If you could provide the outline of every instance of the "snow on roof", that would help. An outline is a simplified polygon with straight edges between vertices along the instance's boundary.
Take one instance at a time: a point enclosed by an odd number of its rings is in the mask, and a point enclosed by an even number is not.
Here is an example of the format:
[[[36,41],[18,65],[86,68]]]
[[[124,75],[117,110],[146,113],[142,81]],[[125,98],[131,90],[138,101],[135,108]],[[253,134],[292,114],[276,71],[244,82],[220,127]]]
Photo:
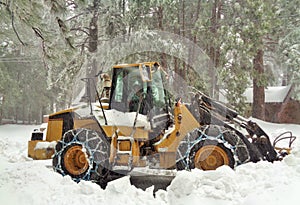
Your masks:
[[[289,86],[283,86],[267,87],[265,90],[265,102],[268,103],[279,103],[284,102],[288,95],[291,88],[291,85],[287,85]],[[244,94],[246,98],[246,102],[248,103],[252,103],[253,101],[253,88],[247,88]]]
[[[286,86],[279,86],[267,87],[265,90],[265,102],[268,103],[281,103],[285,101],[288,96],[292,86],[290,85]],[[247,88],[243,95],[246,97],[246,102],[248,103],[252,103],[253,101],[253,88]],[[226,93],[224,90],[220,90],[219,98],[219,102],[220,101],[224,103],[228,103],[228,101],[226,98]]]

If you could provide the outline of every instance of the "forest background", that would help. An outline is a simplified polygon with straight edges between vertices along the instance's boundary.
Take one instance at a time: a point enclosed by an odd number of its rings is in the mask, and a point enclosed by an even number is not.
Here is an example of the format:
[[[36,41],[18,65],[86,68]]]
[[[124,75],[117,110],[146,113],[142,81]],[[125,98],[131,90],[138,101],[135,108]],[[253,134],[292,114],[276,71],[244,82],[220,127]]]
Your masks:
[[[83,85],[77,82],[80,77],[94,76],[101,71],[107,71],[113,64],[149,61],[158,61],[167,73],[174,78],[172,82],[174,87],[181,85],[183,81],[216,99],[221,91],[225,95],[230,105],[243,114],[250,112],[253,117],[264,119],[264,104],[265,100],[264,89],[268,86],[293,85],[292,99],[300,100],[300,15],[300,0],[185,0],[55,0],[0,0],[0,125],[5,119],[25,123],[41,123],[43,115],[66,108],[70,106],[77,90]],[[252,107],[247,106],[243,94],[247,87],[253,87],[253,102]],[[143,49],[137,49],[120,56],[120,51],[129,45],[142,45]],[[200,61],[201,73],[196,67],[199,59],[204,59],[204,55],[210,62]],[[179,53],[185,49],[186,58],[173,53]],[[195,48],[201,48],[201,56],[196,52]],[[150,44],[157,49],[146,49]],[[186,43],[177,39],[184,39]]]

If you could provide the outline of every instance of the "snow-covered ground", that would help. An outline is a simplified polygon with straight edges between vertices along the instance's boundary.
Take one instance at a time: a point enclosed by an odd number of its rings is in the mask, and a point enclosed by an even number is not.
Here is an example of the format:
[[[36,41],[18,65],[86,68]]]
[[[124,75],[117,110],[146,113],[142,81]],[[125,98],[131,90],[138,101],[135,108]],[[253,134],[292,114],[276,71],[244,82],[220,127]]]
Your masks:
[[[152,193],[153,187],[148,188],[146,191],[141,190],[130,184],[129,176],[110,182],[104,191],[97,185],[90,182],[83,181],[78,184],[72,181],[70,177],[63,177],[59,174],[54,172],[51,167],[51,160],[46,160],[34,161],[27,157],[27,141],[30,137],[30,132],[37,126],[27,125],[2,125],[0,128],[0,203],[4,205],[18,204],[25,205],[70,204],[74,205],[95,204],[135,204],[140,205],[144,204],[159,205],[174,204],[235,205],[257,205],[261,204],[276,205],[280,205],[284,204],[295,205],[299,204],[300,198],[300,144],[298,138],[294,144],[294,148],[291,154],[282,161],[273,163],[264,162],[254,163],[249,163],[239,166],[234,170],[224,166],[214,171],[210,171],[192,170],[191,172],[183,171],[177,172],[176,176],[167,190],[159,190],[154,198]],[[270,136],[274,136],[283,131],[291,130],[294,134],[300,138],[300,125],[292,125],[274,124],[258,121],[260,124]]]

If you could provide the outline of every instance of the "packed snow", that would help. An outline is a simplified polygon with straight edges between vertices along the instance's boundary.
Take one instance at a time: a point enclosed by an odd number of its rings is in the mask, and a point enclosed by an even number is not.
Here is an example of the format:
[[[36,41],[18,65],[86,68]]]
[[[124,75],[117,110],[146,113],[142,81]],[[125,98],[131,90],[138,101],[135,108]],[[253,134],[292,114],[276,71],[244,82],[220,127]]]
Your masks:
[[[127,126],[132,127],[134,124],[135,118],[136,120],[136,127],[142,127],[147,130],[150,130],[151,128],[150,122],[148,121],[147,116],[142,114],[138,114],[135,112],[121,112],[114,109],[109,109],[111,110],[104,110],[107,121],[108,126],[109,125],[122,126]],[[104,122],[103,113],[99,111],[99,108],[98,108],[96,117],[100,123],[100,125],[102,121],[104,125]]]
[[[113,109],[107,109],[103,110],[107,121],[107,125],[122,126],[128,126],[132,127],[135,121],[136,127],[142,127],[147,130],[151,129],[151,127],[150,123],[147,118],[147,116],[142,114],[138,114],[135,112],[123,112]],[[92,104],[93,108],[93,113],[97,119],[100,123],[101,124],[105,124],[105,120],[104,119],[102,110],[99,103],[94,103]],[[76,113],[80,116],[88,116],[90,112],[90,107],[85,104],[76,107]]]
[[[76,183],[67,176],[64,177],[57,173],[55,173],[51,167],[51,160],[33,160],[27,157],[27,142],[30,138],[30,132],[37,126],[27,125],[2,125],[0,128],[0,194],[1,204],[6,205],[16,204],[20,205],[61,204],[71,204],[75,205],[94,204],[109,204],[113,205],[122,204],[137,205],[146,204],[171,205],[175,204],[234,205],[257,205],[262,204],[275,205],[290,204],[299,204],[300,198],[299,194],[300,186],[300,154],[299,139],[297,139],[293,145],[292,153],[279,162],[270,163],[264,161],[256,163],[249,163],[238,166],[234,171],[227,166],[223,166],[214,171],[206,171],[196,170],[175,172],[176,176],[166,190],[158,190],[153,196],[153,187],[150,187],[144,191],[130,184],[129,177],[124,177],[120,179],[110,182],[105,190],[101,189],[98,185],[87,181],[83,181]],[[258,121],[258,122],[269,135],[273,137],[284,131],[291,131],[300,138],[300,125],[294,125],[274,124]]]

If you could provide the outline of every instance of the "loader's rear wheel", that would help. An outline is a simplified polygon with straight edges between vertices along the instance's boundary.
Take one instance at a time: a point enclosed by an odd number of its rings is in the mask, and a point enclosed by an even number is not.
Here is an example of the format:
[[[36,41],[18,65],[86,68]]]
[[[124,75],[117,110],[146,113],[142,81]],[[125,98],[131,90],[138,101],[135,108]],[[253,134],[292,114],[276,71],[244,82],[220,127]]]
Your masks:
[[[230,149],[226,148],[222,143],[218,143],[218,141],[205,139],[207,140],[202,141],[195,145],[191,151],[190,156],[190,167],[191,169],[196,168],[203,170],[214,170],[223,165],[227,165],[231,167],[232,168],[234,168],[234,161],[233,154]]]
[[[78,129],[76,130],[71,130],[65,133],[61,140],[57,144],[55,148],[55,153],[52,161],[54,170],[63,175],[70,175],[74,181],[87,180],[91,180],[100,183],[105,183],[105,178],[108,171],[109,161],[108,163],[109,155],[109,150],[110,146],[106,139],[102,134],[95,131],[84,129]]]

